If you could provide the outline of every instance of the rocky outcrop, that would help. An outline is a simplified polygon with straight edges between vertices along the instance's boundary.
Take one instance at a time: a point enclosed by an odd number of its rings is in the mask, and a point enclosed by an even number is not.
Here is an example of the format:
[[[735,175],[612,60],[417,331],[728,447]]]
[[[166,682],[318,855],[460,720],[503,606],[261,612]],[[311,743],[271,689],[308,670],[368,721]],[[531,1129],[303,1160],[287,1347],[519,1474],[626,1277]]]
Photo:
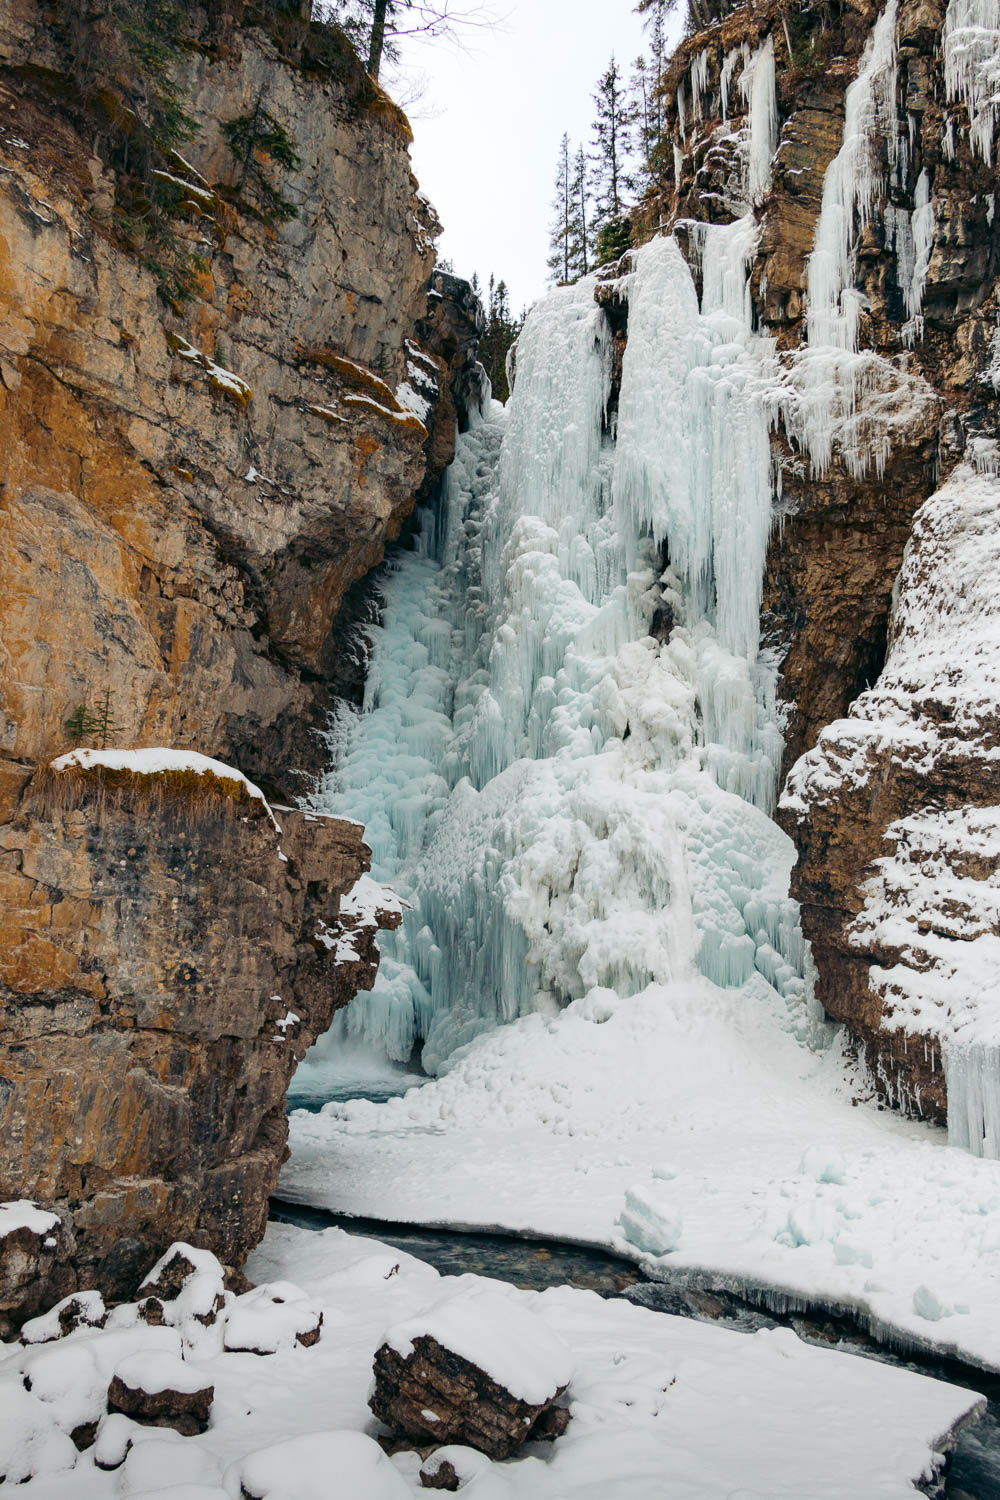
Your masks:
[[[268,1200],[286,1152],[285,1090],[298,1060],[359,988],[370,988],[377,970],[376,927],[396,924],[399,912],[379,912],[376,886],[370,903],[341,905],[370,863],[360,826],[282,809],[277,828],[264,803],[238,781],[181,772],[154,774],[72,769],[38,773],[23,791],[13,818],[0,829],[0,876],[4,913],[0,936],[0,1130],[4,1143],[0,1197],[38,1201],[60,1220],[57,1254],[40,1235],[36,1278],[27,1275],[28,1296],[2,1296],[4,1329],[38,1310],[36,1287],[44,1281],[48,1304],[78,1286],[96,1287],[110,1299],[131,1295],[153,1259],[177,1237],[212,1248],[226,1265],[237,1267],[264,1230]]]
[[[554,1439],[563,1433],[569,1421],[569,1411],[554,1404],[562,1391],[555,1390],[544,1403],[532,1405],[518,1398],[473,1363],[439,1344],[434,1338],[427,1336],[416,1339],[413,1353],[405,1358],[388,1344],[381,1346],[375,1357],[375,1384],[370,1403],[373,1412],[391,1431],[418,1445],[458,1443],[474,1448],[495,1460],[505,1460],[516,1454],[527,1440]]]
[[[1000,858],[1000,634],[996,619],[995,582],[1000,566],[1000,481],[962,465],[918,513],[897,588],[888,658],[877,684],[853,702],[849,716],[823,729],[816,746],[794,766],[785,790],[781,815],[801,848],[796,886],[819,974],[819,995],[828,1012],[851,1026],[885,1098],[905,1109],[950,1124],[956,1142],[982,1152],[988,1124],[982,1091],[950,1119],[947,1085],[984,1061],[996,1068]]]
[[[442,1447],[443,1456],[452,1457],[452,1444],[472,1448],[494,1460],[510,1459],[529,1439],[557,1439],[571,1420],[568,1408],[560,1404],[572,1376],[572,1356],[564,1343],[534,1313],[496,1293],[483,1289],[446,1298],[413,1320],[390,1329],[374,1358],[374,1382],[368,1402],[373,1412],[401,1445]]]
[[[179,85],[198,130],[177,167],[180,199],[172,231],[197,267],[187,303],[165,301],[149,256],[128,250],[118,230],[115,173],[93,152],[104,136],[72,84],[58,9],[36,0],[0,0],[0,419],[6,438],[0,458],[0,579],[5,647],[0,673],[0,756],[14,764],[34,764],[66,747],[65,718],[109,689],[121,742],[187,745],[232,759],[277,791],[301,792],[295,772],[316,770],[325,752],[311,729],[322,728],[340,645],[334,625],[352,584],[378,563],[428,479],[446,462],[469,351],[462,336],[436,346],[439,315],[427,306],[438,223],[410,173],[406,119],[370,82],[351,52],[334,48],[324,28],[284,16],[279,28],[245,5],[243,22],[192,7]],[[293,139],[300,165],[282,170],[279,190],[297,216],[271,223],[234,189],[240,173],[221,129],[266,96],[268,110]],[[425,362],[422,417],[395,394],[415,360]],[[438,387],[445,391],[446,415],[433,420]]]
[[[974,101],[976,48],[947,40],[947,0],[896,0],[894,57],[862,128],[866,143],[855,170],[868,172],[872,194],[855,211],[854,283],[859,293],[858,346],[824,365],[831,442],[810,448],[797,400],[803,396],[808,279],[827,171],[844,138],[846,91],[866,65],[866,46],[885,7],[876,0],[785,5],[763,0],[686,39],[672,61],[664,99],[675,150],[636,227],[672,224],[699,276],[697,221],[725,224],[752,211],[759,224],[750,282],[760,328],[773,342],[777,403],[771,444],[781,498],[764,581],[761,639],[779,666],[778,695],[785,726],[785,821],[801,852],[793,883],[816,961],[820,999],[854,1034],[885,1100],[943,1121],[949,1107],[942,1055],[995,1044],[1000,1032],[981,1005],[970,1031],[966,999],[992,928],[987,906],[998,868],[985,809],[996,804],[989,731],[996,700],[969,685],[987,626],[968,582],[983,556],[985,515],[971,516],[976,470],[996,472],[999,411],[995,356],[1000,252],[993,226],[999,191],[994,106]],[[773,53],[776,147],[766,182],[756,173],[749,142],[768,130],[769,95],[758,83]],[[950,1121],[954,1138],[982,1150],[982,1110],[971,1123]],[[959,559],[974,534],[981,550],[971,573]],[[927,655],[912,649],[918,612]],[[968,597],[954,605],[957,569]],[[953,654],[950,678],[940,665],[947,651]],[[953,471],[957,488],[938,486]]]
[[[119,1301],[165,1245],[181,1236],[236,1268],[260,1235],[285,1148],[284,1094],[296,1061],[376,969],[375,929],[400,915],[341,903],[369,863],[360,828],[282,809],[279,827],[238,778],[47,769],[99,707],[115,744],[211,751],[291,802],[325,761],[327,712],[337,694],[355,690],[363,656],[351,644],[352,624],[368,610],[368,580],[419,498],[433,490],[476,392],[474,351],[481,313],[466,284],[434,274],[436,218],[409,169],[409,125],[334,28],[308,20],[309,8],[239,0],[177,8],[182,35],[169,64],[192,138],[141,170],[147,95],[130,115],[112,9],[0,0],[0,801],[0,1199],[35,1201],[57,1216],[51,1233],[33,1236],[25,1224],[0,1241],[0,1334],[84,1285]],[[236,151],[234,125],[272,124],[282,149]],[[170,188],[154,208],[153,183]]]

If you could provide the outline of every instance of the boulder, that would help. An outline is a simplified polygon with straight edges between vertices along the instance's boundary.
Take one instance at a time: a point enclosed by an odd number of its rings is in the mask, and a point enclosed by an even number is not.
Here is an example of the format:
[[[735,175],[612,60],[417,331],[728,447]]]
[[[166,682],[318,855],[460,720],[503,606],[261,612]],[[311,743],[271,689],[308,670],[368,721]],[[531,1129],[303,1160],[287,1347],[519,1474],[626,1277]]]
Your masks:
[[[419,1316],[390,1330],[374,1359],[375,1384],[369,1403],[373,1412],[395,1434],[420,1447],[430,1444],[463,1444],[500,1461],[512,1457],[528,1439],[557,1437],[567,1428],[569,1411],[558,1405],[572,1376],[572,1357],[564,1344],[535,1313],[515,1299],[489,1289],[450,1297]]]
[[[167,1352],[143,1352],[127,1356],[116,1366],[108,1393],[108,1410],[121,1413],[144,1425],[172,1428],[183,1436],[197,1435],[206,1429],[215,1389],[196,1367]]]
[[[53,1342],[80,1328],[103,1328],[107,1318],[107,1311],[102,1297],[98,1291],[89,1290],[71,1294],[57,1303],[44,1314],[25,1323],[22,1328],[20,1337],[22,1344],[31,1345]]]
[[[267,1355],[296,1346],[311,1347],[320,1340],[324,1313],[298,1287],[285,1281],[258,1286],[235,1300],[227,1318],[223,1344],[227,1351]]]
[[[20,1323],[24,1316],[40,1311],[74,1288],[77,1280],[65,1261],[72,1241],[58,1216],[41,1208],[32,1201],[21,1199],[0,1204],[0,1339],[8,1336]]]

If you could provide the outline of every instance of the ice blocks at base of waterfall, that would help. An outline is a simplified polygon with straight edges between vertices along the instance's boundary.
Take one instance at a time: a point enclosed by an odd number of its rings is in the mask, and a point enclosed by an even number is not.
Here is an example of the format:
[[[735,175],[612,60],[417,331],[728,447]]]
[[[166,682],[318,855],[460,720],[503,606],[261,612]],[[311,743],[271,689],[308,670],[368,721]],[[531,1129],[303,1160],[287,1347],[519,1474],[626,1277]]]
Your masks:
[[[662,1200],[662,1193],[653,1194],[644,1187],[632,1187],[625,1192],[625,1203],[619,1221],[623,1236],[642,1253],[656,1257],[670,1253],[680,1245],[683,1235],[683,1217]]]

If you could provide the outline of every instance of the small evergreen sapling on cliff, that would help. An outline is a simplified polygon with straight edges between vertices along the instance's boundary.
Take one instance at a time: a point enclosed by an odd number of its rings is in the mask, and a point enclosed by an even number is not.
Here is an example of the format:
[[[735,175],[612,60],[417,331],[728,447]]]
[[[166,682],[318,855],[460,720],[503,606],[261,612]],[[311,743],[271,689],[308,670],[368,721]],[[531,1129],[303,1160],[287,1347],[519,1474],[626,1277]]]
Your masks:
[[[94,709],[87,703],[80,704],[65,722],[66,729],[78,745],[87,740],[94,742],[95,747],[103,750],[116,739],[121,732],[122,727],[114,721],[111,711],[110,694],[110,687],[107,687],[102,701]]]
[[[285,199],[268,175],[267,163],[295,171],[302,163],[294,139],[285,128],[264,106],[264,95],[257,98],[253,111],[222,124],[221,128],[232,155],[240,170],[235,185],[236,194],[242,196],[249,187],[257,201],[257,213],[268,223],[282,222],[298,217],[298,207]]]

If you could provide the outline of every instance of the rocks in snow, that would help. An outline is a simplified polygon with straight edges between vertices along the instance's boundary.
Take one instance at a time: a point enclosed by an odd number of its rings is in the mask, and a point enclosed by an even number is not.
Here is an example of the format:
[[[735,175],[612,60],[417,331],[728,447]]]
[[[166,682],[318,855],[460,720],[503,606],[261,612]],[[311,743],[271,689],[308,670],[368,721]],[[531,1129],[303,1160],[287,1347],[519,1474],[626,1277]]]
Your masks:
[[[297,1344],[310,1348],[320,1339],[324,1313],[297,1287],[285,1281],[258,1286],[237,1299],[229,1311],[224,1334],[224,1346],[227,1351],[244,1351],[263,1355],[272,1354]]]
[[[375,1384],[369,1403],[373,1411],[393,1432],[417,1444],[464,1444],[494,1459],[508,1459],[530,1438],[555,1438],[565,1431],[570,1412],[556,1405],[572,1376],[572,1359],[566,1346],[539,1317],[514,1299],[488,1289],[445,1299],[417,1318],[391,1329],[375,1357]]]
[[[182,1328],[189,1319],[204,1327],[213,1326],[228,1300],[225,1288],[225,1271],[219,1260],[211,1252],[179,1242],[169,1247],[139,1288],[139,1312],[143,1320],[154,1326],[163,1324]]]
[[[117,1365],[108,1392],[108,1406],[111,1411],[121,1413],[142,1424],[170,1428],[185,1436],[197,1435],[206,1429],[215,1389],[196,1367],[165,1351],[142,1352],[129,1356]]]
[[[24,1199],[0,1203],[0,1339],[8,1336],[20,1323],[25,1315],[39,1311],[75,1287],[75,1277],[65,1264],[69,1237],[58,1215],[39,1208],[35,1203]]]
[[[107,1310],[99,1292],[92,1290],[71,1294],[57,1303],[44,1314],[27,1322],[22,1326],[20,1340],[23,1344],[30,1345],[52,1342],[80,1328],[103,1328],[107,1318]]]

